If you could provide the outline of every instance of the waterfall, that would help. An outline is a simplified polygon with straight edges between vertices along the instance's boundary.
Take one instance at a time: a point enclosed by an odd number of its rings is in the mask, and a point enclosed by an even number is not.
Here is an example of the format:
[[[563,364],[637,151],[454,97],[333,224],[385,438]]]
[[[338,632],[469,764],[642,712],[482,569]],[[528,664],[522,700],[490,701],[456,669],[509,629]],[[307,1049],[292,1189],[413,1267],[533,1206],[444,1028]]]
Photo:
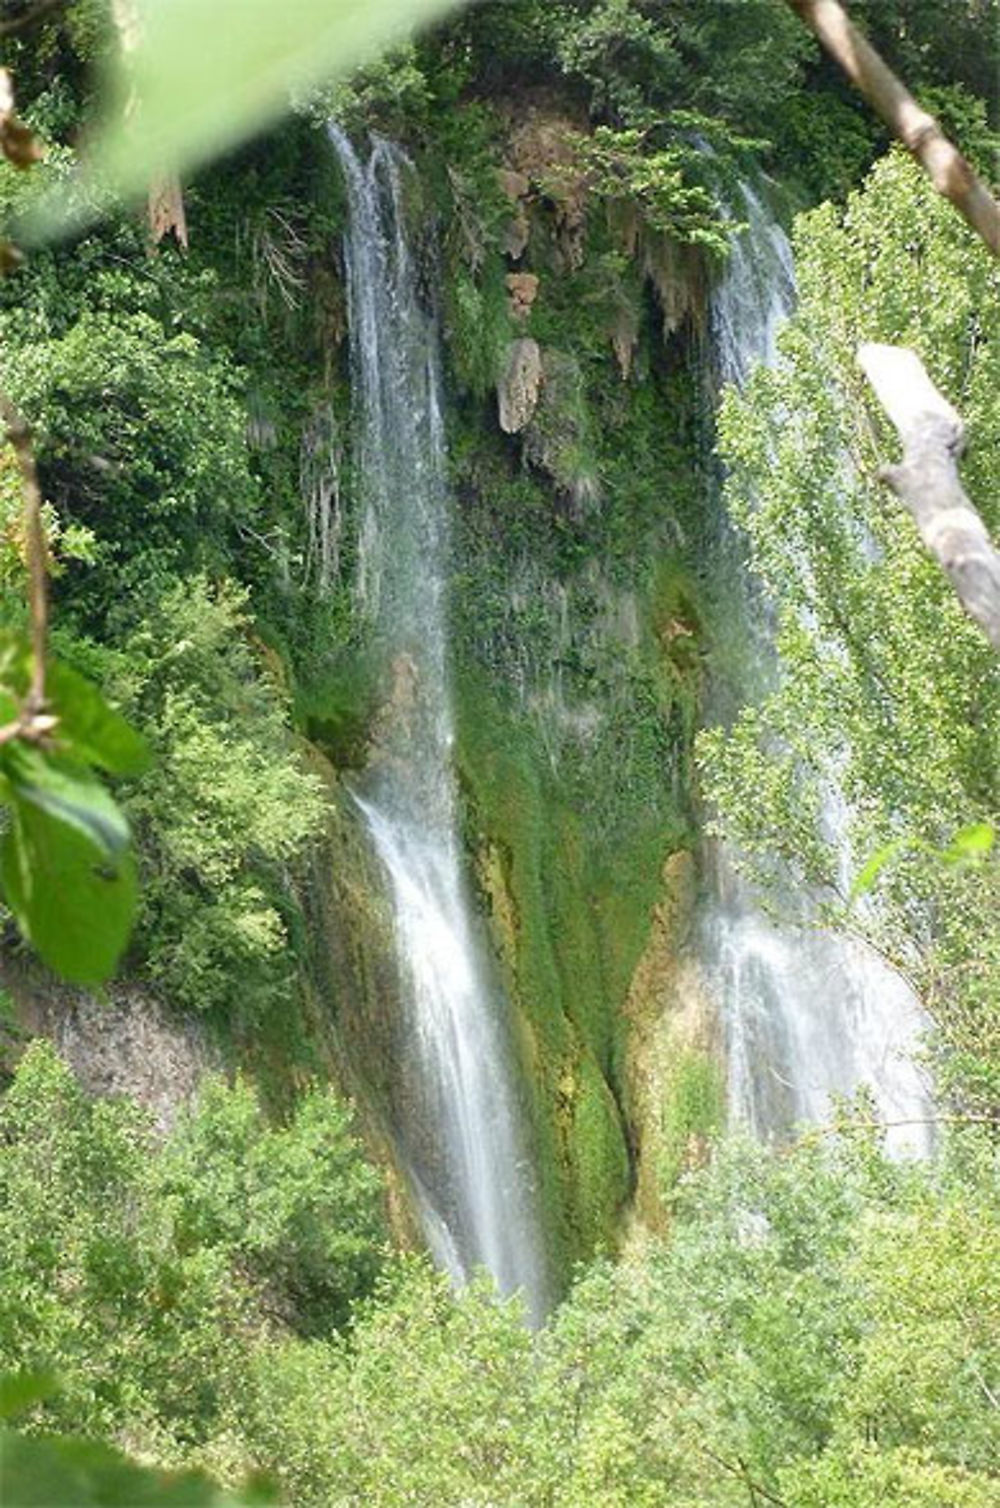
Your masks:
[[[350,213],[345,248],[361,513],[358,546],[358,596],[391,674],[392,686],[375,757],[355,796],[386,878],[393,911],[399,968],[407,1014],[404,1029],[410,1070],[393,1129],[431,1254],[458,1284],[485,1265],[504,1294],[522,1290],[530,1319],[540,1321],[546,1307],[544,1263],[535,1215],[531,1168],[521,1130],[510,1046],[503,1024],[503,996],[492,976],[488,951],[478,932],[463,867],[452,764],[453,720],[448,669],[446,582],[449,507],[435,320],[423,309],[407,232],[405,202],[414,180],[412,166],[400,148],[375,136],[366,162],[338,127],[329,128],[343,174]]]
[[[728,1097],[731,1117],[764,1138],[783,1135],[796,1123],[830,1120],[830,1096],[869,1086],[879,1116],[892,1124],[886,1139],[893,1151],[927,1153],[931,1147],[929,1091],[914,1061],[918,1039],[927,1022],[907,982],[866,944],[815,926],[813,898],[784,889],[783,908],[800,923],[782,925],[768,918],[748,885],[737,875],[732,854],[720,843],[709,856],[712,895],[701,921],[701,951],[710,989],[721,1008],[727,1047]],[[724,278],[713,296],[709,329],[718,380],[743,386],[756,362],[776,362],[776,333],[794,303],[794,270],[789,242],[751,188],[744,186],[741,214],[748,227],[736,240]],[[743,570],[734,573],[734,558],[743,552],[731,526],[723,520],[717,563],[734,604],[744,661],[732,685],[714,688],[715,707],[759,697],[779,672],[765,605],[754,597]],[[823,823],[843,874],[850,874],[849,811],[832,775]]]

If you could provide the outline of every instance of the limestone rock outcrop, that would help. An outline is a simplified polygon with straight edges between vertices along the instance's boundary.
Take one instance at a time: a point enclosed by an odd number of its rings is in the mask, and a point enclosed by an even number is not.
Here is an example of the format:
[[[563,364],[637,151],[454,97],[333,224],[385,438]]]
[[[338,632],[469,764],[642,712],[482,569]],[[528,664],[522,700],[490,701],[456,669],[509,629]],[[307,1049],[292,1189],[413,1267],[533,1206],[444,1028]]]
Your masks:
[[[539,282],[537,275],[527,272],[508,273],[505,280],[510,300],[510,312],[515,319],[522,320],[527,318],[538,294]]]
[[[507,434],[520,433],[529,423],[537,407],[543,376],[543,367],[541,351],[538,342],[528,336],[512,341],[508,349],[505,370],[497,386],[500,428]]]

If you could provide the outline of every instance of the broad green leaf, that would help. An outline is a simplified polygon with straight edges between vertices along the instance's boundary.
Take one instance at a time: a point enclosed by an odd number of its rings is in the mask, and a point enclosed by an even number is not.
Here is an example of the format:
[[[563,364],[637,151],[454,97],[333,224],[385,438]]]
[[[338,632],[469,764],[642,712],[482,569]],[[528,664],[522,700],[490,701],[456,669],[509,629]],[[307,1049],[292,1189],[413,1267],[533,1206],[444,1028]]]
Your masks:
[[[895,839],[878,850],[868,860],[856,877],[851,888],[849,900],[852,904],[871,890],[882,870],[897,854],[905,845],[905,839]]]
[[[108,706],[98,688],[75,671],[55,660],[50,660],[46,667],[46,690],[51,712],[59,719],[54,737],[65,753],[78,760],[97,765],[114,774],[133,775],[141,773],[148,766],[149,754],[145,740],[133,730],[121,715]],[[31,649],[26,636],[7,632],[0,636],[0,724],[11,721],[17,714],[17,702],[28,694],[31,675]]]
[[[304,91],[326,79],[343,76],[402,39],[416,26],[436,19],[458,3],[454,0],[216,0],[136,0],[138,44],[118,73],[113,92],[116,99],[90,161],[90,177],[121,194],[141,193],[158,174],[194,167],[260,129],[289,107],[291,93]],[[55,229],[86,217],[88,210],[67,208],[64,185],[39,213]],[[134,93],[137,108],[125,108]]]
[[[47,667],[47,689],[52,711],[58,718],[57,739],[73,757],[98,766],[115,775],[138,775],[149,766],[149,751],[146,742],[119,713],[108,707],[99,690],[75,671],[53,660]]]
[[[112,854],[85,822],[66,821],[63,813],[23,797],[23,791],[13,800],[13,817],[0,849],[0,872],[5,898],[21,929],[45,963],[71,982],[93,985],[104,981],[113,971],[128,939],[136,901],[135,869],[130,851],[119,844]],[[70,807],[79,816],[81,805]]]
[[[0,1419],[10,1418],[53,1394],[58,1388],[58,1381],[52,1373],[23,1372],[0,1374]]]
[[[22,674],[22,666],[26,656],[31,654],[26,635],[4,628],[0,633],[0,685],[7,687],[13,685],[13,678]]]
[[[8,799],[20,807],[34,807],[59,823],[76,828],[104,857],[113,858],[126,850],[130,840],[128,825],[121,811],[109,793],[84,766],[44,753],[36,747],[14,740],[0,750],[0,768],[9,785]]]
[[[86,1439],[56,1436],[24,1436],[6,1430],[0,1433],[0,1479],[4,1508],[103,1508],[243,1508],[276,1500],[256,1490],[245,1496],[224,1492],[200,1472],[169,1473],[139,1466],[108,1445]]]
[[[995,840],[995,831],[991,824],[985,823],[976,823],[963,828],[955,834],[947,850],[942,855],[945,862],[953,864],[980,860],[986,857],[993,848]]]

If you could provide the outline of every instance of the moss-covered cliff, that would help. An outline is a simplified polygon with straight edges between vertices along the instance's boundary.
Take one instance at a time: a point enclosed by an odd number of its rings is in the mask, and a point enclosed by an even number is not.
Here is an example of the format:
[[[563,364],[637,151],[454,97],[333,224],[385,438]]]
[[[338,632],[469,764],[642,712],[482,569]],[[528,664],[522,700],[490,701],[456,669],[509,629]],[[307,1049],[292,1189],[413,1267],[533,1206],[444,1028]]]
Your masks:
[[[455,522],[450,591],[459,778],[466,849],[513,1015],[543,1196],[559,1268],[614,1240],[634,1187],[645,1134],[640,1119],[659,1108],[630,1084],[627,1004],[646,1020],[671,1007],[662,977],[636,973],[664,887],[665,863],[693,842],[690,761],[700,690],[698,589],[693,571],[700,517],[698,340],[713,263],[706,254],[591,191],[579,144],[565,145],[566,105],[529,95],[498,110],[472,102],[467,135],[426,140],[418,154],[414,225],[444,340]],[[371,873],[361,852],[338,843],[331,905],[319,917],[338,964],[326,981],[355,1073],[388,1129],[406,1092],[384,918],[370,896]],[[331,649],[314,688],[302,687],[308,729],[341,768],[361,767],[392,716],[392,691],[380,685],[364,634]],[[507,389],[511,353],[526,350],[534,373],[515,402]],[[676,885],[676,868],[666,871],[679,930],[689,887]],[[550,172],[561,158],[566,172],[556,192]]]
[[[573,92],[531,85],[504,100],[469,97],[438,125],[403,112],[415,168],[410,189],[410,233],[443,341],[454,519],[449,599],[463,831],[468,864],[508,996],[551,1246],[558,1271],[615,1239],[635,1187],[656,1097],[638,1091],[629,1019],[649,1021],[672,1005],[662,976],[639,970],[657,906],[684,920],[672,859],[692,846],[691,752],[700,688],[697,552],[701,511],[699,338],[721,238],[706,185],[682,191],[667,177],[647,203],[618,178],[636,171],[634,142],[599,141]],[[94,564],[68,562],[56,597],[71,657],[99,676],[153,732],[159,772],[127,795],[145,856],[147,901],[130,968],[157,1000],[204,1011],[221,1059],[250,1065],[279,1112],[311,1075],[334,1076],[356,1096],[375,1153],[391,1165],[394,1132],[406,1114],[408,1072],[387,903],[343,781],[364,767],[394,716],[391,688],[355,602],[358,491],[340,239],[346,211],[323,126],[298,121],[209,174],[189,192],[190,256],[167,249],[114,286],[115,244],[140,241],[128,222],[72,251],[46,254],[8,301],[7,329],[27,378],[39,353],[24,319],[33,310],[61,342],[88,321],[178,321],[186,344],[161,355],[194,386],[214,372],[203,403],[232,402],[232,432],[219,441],[218,421],[173,435],[180,415],[155,410],[138,357],[117,378],[108,418],[137,400],[196,476],[223,443],[239,508],[218,502],[209,542],[137,534],[125,554],[144,596],[110,605],[105,575],[122,542],[96,514],[102,476],[82,493],[79,524],[95,531]],[[75,430],[102,360],[83,386],[30,392],[54,437],[40,456],[51,489],[71,484]],[[141,437],[96,428],[91,443],[109,448],[121,502],[145,486]],[[224,772],[208,796],[191,787],[205,759]],[[395,1226],[405,1241],[414,1233],[398,1178]],[[510,392],[511,362],[526,359],[520,394]]]
[[[356,1093],[384,1153],[401,1105],[397,988],[386,908],[344,782],[365,765],[393,704],[356,606],[358,495],[341,244],[345,201],[322,123],[331,110],[359,136],[373,127],[401,140],[415,163],[410,211],[423,297],[442,331],[454,521],[449,599],[463,833],[470,872],[509,998],[559,1266],[615,1238],[630,1198],[655,1221],[661,1184],[717,1115],[711,1038],[685,981],[683,955],[695,831],[691,749],[701,689],[706,474],[700,353],[707,297],[733,227],[718,208],[741,172],[775,171],[789,204],[844,190],[882,141],[782,4],[620,5],[478,5],[186,186],[190,250],[150,245],[137,217],[119,211],[72,243],[39,251],[0,290],[0,329],[10,390],[35,423],[54,569],[53,602],[59,653],[99,681],[145,731],[156,754],[152,773],[120,791],[137,836],[145,899],[125,972],[163,1012],[198,1018],[224,1061],[250,1063],[279,1113],[310,1075],[336,1075]],[[90,73],[109,41],[90,0],[77,0],[10,43],[22,112],[54,146],[46,172],[65,172],[90,100]],[[940,78],[940,43],[925,6],[901,23],[892,6],[868,7],[878,40],[907,63],[911,83]],[[0,599],[5,623],[24,616],[14,492],[4,477]],[[959,84],[940,101],[945,118],[985,140],[982,110]],[[20,180],[0,166],[2,206],[19,204]],[[963,82],[979,88],[983,59],[965,48]]]

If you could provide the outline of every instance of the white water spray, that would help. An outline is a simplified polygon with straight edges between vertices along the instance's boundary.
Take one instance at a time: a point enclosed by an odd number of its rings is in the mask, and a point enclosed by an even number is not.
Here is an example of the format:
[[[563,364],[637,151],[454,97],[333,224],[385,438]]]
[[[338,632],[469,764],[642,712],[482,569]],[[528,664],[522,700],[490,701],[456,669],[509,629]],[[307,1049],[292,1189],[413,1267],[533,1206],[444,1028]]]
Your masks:
[[[509,1045],[502,1023],[503,999],[491,976],[487,951],[477,935],[462,865],[451,758],[453,719],[448,676],[445,589],[449,509],[435,322],[421,307],[403,208],[413,169],[399,148],[377,137],[364,164],[343,131],[332,125],[330,135],[343,172],[350,210],[345,246],[362,513],[359,535],[359,588],[363,607],[392,669],[393,686],[378,752],[356,798],[387,878],[394,913],[398,959],[408,1014],[405,1031],[412,1064],[403,1105],[396,1106],[396,1132],[427,1242],[438,1263],[460,1283],[479,1265],[487,1267],[504,1293],[522,1289],[530,1319],[540,1321],[546,1309],[546,1286],[529,1161],[521,1133]]]
[[[852,1094],[861,1084],[869,1087],[880,1117],[890,1124],[886,1142],[893,1151],[927,1153],[931,1148],[929,1091],[913,1060],[926,1020],[910,987],[868,945],[810,924],[810,897],[788,896],[788,910],[802,925],[780,925],[766,917],[749,887],[736,874],[732,855],[720,844],[711,855],[713,894],[703,919],[702,954],[712,991],[721,1005],[726,1033],[730,1114],[764,1139],[785,1133],[796,1123],[829,1121],[831,1096]],[[743,386],[755,364],[777,361],[776,333],[794,305],[794,270],[789,242],[752,190],[744,186],[742,216],[749,224],[734,246],[725,277],[713,297],[711,313],[712,352],[720,382]],[[720,564],[740,610],[746,684],[725,688],[729,695],[758,696],[777,673],[776,655],[766,628],[767,614],[732,573],[736,541],[731,534],[720,542]],[[832,783],[824,823],[843,871],[850,872],[849,811]]]

